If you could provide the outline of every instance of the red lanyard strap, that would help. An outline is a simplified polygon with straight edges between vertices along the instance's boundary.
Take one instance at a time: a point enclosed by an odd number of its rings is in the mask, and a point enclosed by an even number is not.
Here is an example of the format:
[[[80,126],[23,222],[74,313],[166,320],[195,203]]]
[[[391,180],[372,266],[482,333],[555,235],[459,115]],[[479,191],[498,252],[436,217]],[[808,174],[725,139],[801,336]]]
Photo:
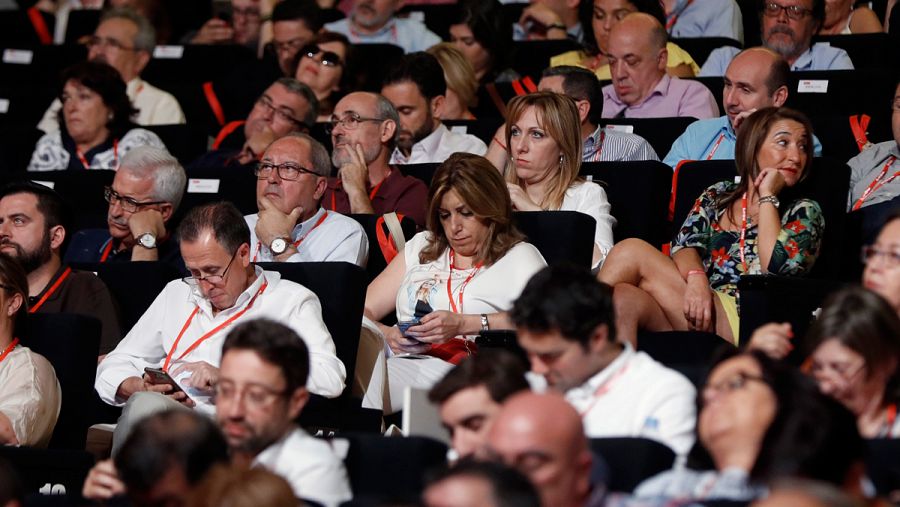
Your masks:
[[[706,158],[706,160],[712,160],[712,159],[724,138],[726,134],[722,133],[718,138],[710,152]]]
[[[749,273],[745,257],[745,240],[748,221],[747,220],[747,192],[745,192],[742,197],[742,224],[739,243],[741,263],[745,274],[749,274]]]
[[[449,261],[449,269],[450,271],[446,285],[448,297],[452,312],[457,313],[462,313],[464,292],[466,287],[480,270],[484,262],[479,262],[474,266],[474,270],[468,276],[460,286],[459,290],[458,299],[459,304],[457,305],[453,298],[451,282],[455,258],[455,253],[451,248],[448,253]]]
[[[328,211],[325,212],[317,221],[309,231],[301,237],[296,240],[293,244],[295,248],[299,247],[306,238],[320,225],[324,222],[328,215]],[[252,262],[256,262],[261,247],[261,243],[257,240],[257,247],[253,257]]]
[[[84,155],[80,150],[76,149],[76,154],[85,170],[90,169],[91,165]],[[113,151],[114,157],[113,166],[111,169],[118,169],[118,140],[114,138],[113,145]]]
[[[19,341],[19,339],[18,338],[14,338],[10,344],[0,355],[0,362],[2,362],[14,348],[18,345]]]
[[[267,286],[267,281],[264,281],[260,288],[247,305],[247,306],[228,319],[200,337],[175,360],[179,361],[198,347],[203,342],[224,328],[230,325],[252,307],[257,297],[263,293]],[[180,341],[193,319],[199,310],[199,306],[195,306],[178,335],[173,345],[167,355],[162,369],[167,372],[175,351]]]
[[[107,243],[102,252],[101,251],[100,263],[106,262],[111,252],[113,244],[113,240],[114,239],[110,238]]]
[[[28,313],[36,313],[38,310],[60,286],[67,277],[68,277],[72,270],[71,267],[67,267],[65,271],[62,274],[44,294],[35,305],[31,307],[28,311]]]
[[[890,182],[894,179],[900,176],[900,171],[895,172],[892,176],[885,180],[881,181],[887,173],[890,166],[898,159],[892,155],[888,159],[880,172],[870,183],[860,198],[854,203],[852,210],[855,211],[861,208],[867,198],[874,192]]]
[[[602,397],[610,391],[614,385],[626,372],[629,366],[626,363],[623,367],[604,382],[600,384],[593,394],[591,403],[583,411],[579,411],[579,415],[583,418],[591,411],[601,397]]]
[[[866,130],[870,122],[871,118],[867,115],[863,114],[864,115],[854,115],[849,117],[850,127],[858,147],[859,151],[863,151],[869,143]]]
[[[53,43],[53,40],[48,27],[39,9],[35,7],[27,9],[26,13],[39,40],[43,45],[49,45]]]

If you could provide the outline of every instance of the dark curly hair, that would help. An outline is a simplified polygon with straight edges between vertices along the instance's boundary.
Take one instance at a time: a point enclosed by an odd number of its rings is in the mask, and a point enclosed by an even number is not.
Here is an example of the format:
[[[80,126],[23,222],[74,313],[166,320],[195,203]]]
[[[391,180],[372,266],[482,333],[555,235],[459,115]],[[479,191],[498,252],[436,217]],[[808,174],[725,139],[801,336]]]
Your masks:
[[[131,129],[136,127],[132,119],[139,112],[132,104],[126,92],[126,86],[117,70],[105,63],[92,61],[87,61],[78,63],[67,68],[62,72],[61,79],[63,87],[71,80],[92,90],[100,96],[105,106],[110,109],[112,115],[106,125],[113,138],[120,138]],[[58,113],[59,123],[62,126],[66,124],[62,107]],[[62,89],[59,96],[62,101]]]

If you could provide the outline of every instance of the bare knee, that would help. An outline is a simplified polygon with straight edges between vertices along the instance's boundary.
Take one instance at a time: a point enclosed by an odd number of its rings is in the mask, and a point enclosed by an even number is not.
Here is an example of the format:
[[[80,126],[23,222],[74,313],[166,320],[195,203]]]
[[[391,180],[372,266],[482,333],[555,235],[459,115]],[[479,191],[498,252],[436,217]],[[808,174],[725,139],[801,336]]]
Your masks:
[[[636,238],[628,238],[615,244],[607,256],[597,276],[599,280],[612,285],[623,283],[638,284],[639,280],[641,261],[649,255],[651,251],[659,252],[648,243]]]

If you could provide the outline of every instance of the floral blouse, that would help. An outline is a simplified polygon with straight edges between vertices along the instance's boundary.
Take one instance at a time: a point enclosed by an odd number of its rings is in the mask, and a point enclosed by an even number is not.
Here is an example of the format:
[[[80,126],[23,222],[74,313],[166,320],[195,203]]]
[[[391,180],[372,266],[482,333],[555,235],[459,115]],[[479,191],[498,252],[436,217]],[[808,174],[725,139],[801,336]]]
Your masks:
[[[736,297],[739,278],[744,274],[763,274],[759,259],[757,242],[758,228],[756,223],[748,223],[745,239],[745,259],[747,263],[747,273],[742,265],[740,251],[740,232],[722,230],[719,222],[725,210],[720,211],[715,208],[718,196],[734,190],[738,184],[726,181],[717,183],[707,188],[697,200],[686,220],[674,239],[671,250],[672,254],[684,248],[696,248],[703,262],[712,289]],[[811,268],[819,252],[825,223],[821,208],[817,202],[809,199],[799,199],[787,205],[781,217],[782,228],[777,237],[775,246],[767,271],[774,274],[787,275],[801,274]]]

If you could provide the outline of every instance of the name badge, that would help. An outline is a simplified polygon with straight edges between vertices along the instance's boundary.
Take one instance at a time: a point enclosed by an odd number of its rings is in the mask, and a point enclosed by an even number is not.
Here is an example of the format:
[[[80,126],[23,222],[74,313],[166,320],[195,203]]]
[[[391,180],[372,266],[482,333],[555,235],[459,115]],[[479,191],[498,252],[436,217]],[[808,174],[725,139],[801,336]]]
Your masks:
[[[154,50],[153,57],[159,59],[182,59],[184,51],[184,46],[176,45],[162,45],[160,46],[156,46]]]
[[[828,80],[800,80],[798,84],[798,93],[827,93],[828,87]]]
[[[467,134],[467,126],[465,125],[454,125],[456,126],[452,126],[450,130],[455,133],[463,134]]]
[[[12,49],[6,49],[3,53],[3,63],[15,64],[30,65],[32,62],[34,53],[30,50]]]
[[[604,128],[608,130],[613,131],[621,132],[630,134],[634,132],[634,128],[633,125],[621,125],[607,124]]]
[[[4,114],[8,112],[10,103],[9,99],[1,98],[0,99],[0,114]]]
[[[194,178],[189,180],[187,190],[188,193],[218,193],[219,189],[220,181],[219,179],[208,179]]]

